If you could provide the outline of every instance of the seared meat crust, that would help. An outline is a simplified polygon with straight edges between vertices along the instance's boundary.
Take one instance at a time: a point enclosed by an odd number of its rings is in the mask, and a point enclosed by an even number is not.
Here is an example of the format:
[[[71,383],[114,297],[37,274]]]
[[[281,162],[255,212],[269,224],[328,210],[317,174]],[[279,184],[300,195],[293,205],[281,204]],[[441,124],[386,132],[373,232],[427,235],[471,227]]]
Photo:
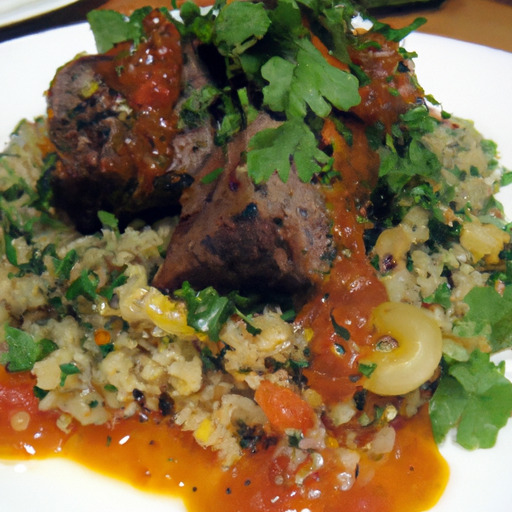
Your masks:
[[[307,292],[329,269],[328,253],[331,248],[329,233],[329,222],[322,193],[315,185],[301,182],[293,170],[286,184],[275,174],[265,184],[255,185],[249,177],[242,157],[253,133],[277,124],[264,114],[227,145],[226,153],[218,151],[210,160],[202,175],[221,166],[224,171],[214,183],[206,184],[198,178],[181,198],[183,208],[179,223],[169,245],[165,261],[152,282],[155,286],[168,291],[180,286],[186,279],[196,288],[212,285],[220,291],[237,290],[290,293]]]

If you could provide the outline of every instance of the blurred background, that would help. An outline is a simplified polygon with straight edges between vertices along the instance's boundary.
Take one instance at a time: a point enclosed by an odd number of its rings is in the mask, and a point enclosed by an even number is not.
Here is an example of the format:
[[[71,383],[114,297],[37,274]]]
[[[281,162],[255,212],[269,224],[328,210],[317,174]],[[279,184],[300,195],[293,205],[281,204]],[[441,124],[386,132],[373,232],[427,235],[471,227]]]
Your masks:
[[[428,22],[419,29],[420,31],[476,43],[512,52],[512,0],[361,0],[360,3],[366,6],[379,19],[396,27],[406,25],[419,16],[425,17]],[[20,20],[13,24],[2,24],[2,6],[0,6],[0,42],[27,34],[55,27],[83,21],[88,11],[97,8],[107,8],[129,13],[138,7],[146,5],[171,7],[171,0],[69,0],[69,5],[57,10],[31,18]],[[195,0],[198,5],[209,5],[213,0]],[[51,0],[38,0],[39,5],[51,4]],[[12,1],[6,3],[17,4]],[[178,0],[178,4],[184,0]]]

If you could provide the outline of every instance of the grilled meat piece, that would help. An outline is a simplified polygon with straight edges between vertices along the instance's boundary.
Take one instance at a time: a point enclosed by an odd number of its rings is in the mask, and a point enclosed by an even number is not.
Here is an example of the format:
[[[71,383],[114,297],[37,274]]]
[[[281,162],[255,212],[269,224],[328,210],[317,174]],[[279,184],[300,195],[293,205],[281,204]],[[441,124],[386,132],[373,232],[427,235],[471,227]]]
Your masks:
[[[102,210],[113,212],[123,224],[134,216],[176,214],[179,210],[179,198],[183,190],[190,185],[205,156],[211,152],[213,145],[213,128],[209,121],[194,129],[185,128],[178,133],[177,123],[184,94],[206,83],[207,79],[191,44],[185,51],[181,47],[178,34],[174,26],[160,14],[155,12],[144,20],[148,37],[133,53],[129,51],[129,43],[119,45],[106,54],[81,57],[69,63],[58,71],[48,92],[49,133],[59,157],[53,177],[55,205],[66,210],[81,232],[91,232],[98,228],[97,211]],[[182,67],[184,54],[186,62]]]
[[[232,290],[290,293],[307,292],[329,269],[329,261],[325,257],[331,249],[328,219],[322,193],[315,185],[301,182],[293,170],[286,184],[275,174],[263,185],[255,185],[249,177],[243,159],[249,139],[258,131],[276,125],[267,115],[261,115],[245,131],[239,134],[228,144],[225,152],[218,151],[212,156],[203,172],[203,176],[220,167],[224,169],[217,181],[207,184],[198,179],[184,193],[181,200],[183,207],[180,220],[169,245],[165,261],[154,278],[153,285],[168,292],[178,287],[187,279],[196,289],[211,285],[221,292]]]

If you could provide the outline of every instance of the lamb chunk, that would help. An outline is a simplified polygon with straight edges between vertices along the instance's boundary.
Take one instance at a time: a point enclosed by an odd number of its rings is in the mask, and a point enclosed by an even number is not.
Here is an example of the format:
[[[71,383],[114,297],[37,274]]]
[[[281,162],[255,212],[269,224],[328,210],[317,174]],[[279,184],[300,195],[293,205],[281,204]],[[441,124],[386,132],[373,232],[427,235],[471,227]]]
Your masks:
[[[197,128],[178,131],[177,124],[184,95],[207,82],[207,78],[191,44],[184,45],[183,54],[175,27],[156,12],[145,19],[148,36],[135,53],[129,52],[123,43],[107,54],[82,57],[71,62],[58,71],[51,85],[48,96],[49,132],[59,157],[52,181],[56,206],[66,210],[81,232],[91,232],[98,228],[97,210],[107,210],[113,213],[124,223],[136,216],[151,218],[179,213],[179,195],[193,182],[193,176],[203,167],[205,159],[213,149],[213,128],[209,119]],[[149,53],[154,56],[153,60],[138,58]],[[182,67],[183,55],[186,61]]]
[[[249,177],[242,156],[252,135],[260,129],[275,125],[267,116],[262,116],[240,134],[227,146],[227,151],[211,158],[204,173],[222,166],[225,170],[214,183],[206,184],[199,179],[184,193],[181,200],[183,207],[180,220],[169,245],[165,261],[155,276],[153,285],[168,292],[179,287],[185,280],[198,289],[211,285],[221,292],[232,290],[289,293],[307,292],[329,269],[329,261],[324,257],[331,249],[328,218],[322,192],[314,185],[300,181],[295,171],[291,172],[286,184],[275,174],[265,184],[255,185]]]

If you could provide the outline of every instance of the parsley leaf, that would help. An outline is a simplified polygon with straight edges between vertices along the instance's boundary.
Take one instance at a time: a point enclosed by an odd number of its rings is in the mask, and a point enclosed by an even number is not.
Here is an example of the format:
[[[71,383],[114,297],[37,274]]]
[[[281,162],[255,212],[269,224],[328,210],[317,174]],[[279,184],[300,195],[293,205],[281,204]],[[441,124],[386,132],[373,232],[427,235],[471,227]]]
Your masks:
[[[462,446],[468,449],[487,448],[494,446],[499,429],[505,426],[512,412],[512,384],[504,375],[504,364],[495,365],[490,359],[490,355],[474,350],[467,362],[459,362],[447,363],[447,371],[442,377],[429,405],[430,415],[435,441],[440,444],[452,428],[457,427],[456,441]]]
[[[440,304],[443,308],[447,309],[451,306],[451,302],[450,298],[451,296],[451,292],[450,288],[447,283],[442,283],[434,292],[434,293],[428,296],[423,299],[424,302],[430,304]]]
[[[100,209],[97,213],[98,218],[102,224],[103,229],[109,229],[114,232],[117,239],[120,237],[119,222],[115,215],[109,212]]]
[[[379,149],[381,160],[379,172],[379,177],[385,181],[392,192],[398,194],[413,177],[421,177],[438,183],[441,169],[441,164],[436,155],[425,146],[421,139],[424,134],[432,132],[437,121],[429,115],[428,109],[423,105],[412,109],[400,116],[400,124],[393,126],[392,135],[387,134],[385,146]]]
[[[99,282],[99,278],[92,270],[83,269],[80,276],[72,282],[66,291],[65,297],[69,300],[74,300],[80,295],[92,301],[96,299],[96,288]]]
[[[417,18],[411,23],[408,26],[397,29],[392,28],[390,25],[374,20],[372,28],[373,31],[380,33],[386,37],[389,41],[399,42],[412,32],[427,22],[427,19],[421,17]]]
[[[54,264],[55,272],[58,278],[65,280],[69,279],[72,268],[79,258],[77,251],[74,249],[72,249],[61,259],[54,257]]]

